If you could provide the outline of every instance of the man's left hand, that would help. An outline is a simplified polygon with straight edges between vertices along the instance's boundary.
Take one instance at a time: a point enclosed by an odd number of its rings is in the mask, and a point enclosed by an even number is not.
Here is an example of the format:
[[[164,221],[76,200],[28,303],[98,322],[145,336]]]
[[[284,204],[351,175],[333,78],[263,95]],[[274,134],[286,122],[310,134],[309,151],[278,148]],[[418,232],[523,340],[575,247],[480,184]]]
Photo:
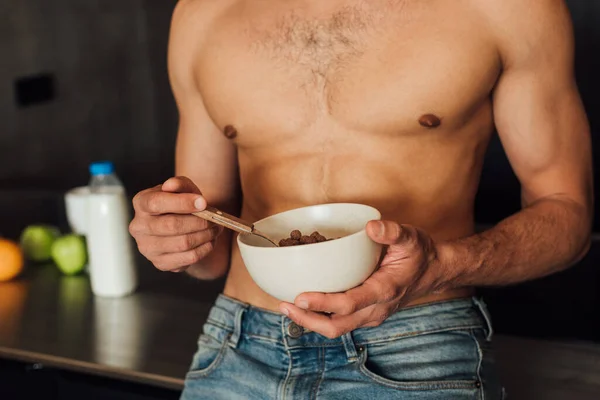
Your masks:
[[[388,221],[372,221],[367,224],[367,232],[371,239],[386,246],[386,251],[379,267],[366,281],[359,286],[343,293],[303,293],[296,298],[294,304],[281,303],[280,310],[300,326],[330,338],[335,338],[360,327],[374,327],[379,325],[397,310],[411,301],[440,289],[442,282],[442,275],[438,268],[431,268],[437,259],[437,252],[435,244],[429,235],[417,228]]]

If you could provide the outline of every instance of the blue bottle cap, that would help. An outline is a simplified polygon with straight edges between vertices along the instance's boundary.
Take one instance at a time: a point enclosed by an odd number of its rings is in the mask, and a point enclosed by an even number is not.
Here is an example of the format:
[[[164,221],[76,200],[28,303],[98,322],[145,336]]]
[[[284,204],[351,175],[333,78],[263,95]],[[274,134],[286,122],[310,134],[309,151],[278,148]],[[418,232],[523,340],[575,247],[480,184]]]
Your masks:
[[[114,166],[112,162],[108,161],[104,161],[100,162],[95,162],[91,164],[90,163],[89,170],[92,176],[99,175],[105,175],[112,174],[114,171]]]

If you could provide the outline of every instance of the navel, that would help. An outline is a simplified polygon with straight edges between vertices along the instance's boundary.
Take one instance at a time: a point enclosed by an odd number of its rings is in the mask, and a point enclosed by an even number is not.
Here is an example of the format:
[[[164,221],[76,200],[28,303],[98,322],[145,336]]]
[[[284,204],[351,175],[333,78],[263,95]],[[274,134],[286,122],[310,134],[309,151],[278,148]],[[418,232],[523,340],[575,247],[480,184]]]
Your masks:
[[[437,116],[433,114],[426,114],[422,116],[421,116],[418,121],[421,126],[428,128],[435,128],[441,125],[441,119]]]
[[[236,138],[238,133],[236,128],[235,127],[231,125],[226,125],[223,131],[224,136],[229,139],[233,139]]]

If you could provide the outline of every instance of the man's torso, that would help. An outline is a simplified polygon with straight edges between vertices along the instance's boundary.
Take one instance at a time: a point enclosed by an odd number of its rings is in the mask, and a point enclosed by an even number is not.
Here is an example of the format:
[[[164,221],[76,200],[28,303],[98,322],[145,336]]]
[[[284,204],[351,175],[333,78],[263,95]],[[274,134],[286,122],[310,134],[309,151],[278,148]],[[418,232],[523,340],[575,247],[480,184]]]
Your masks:
[[[379,208],[384,218],[424,229],[436,240],[450,240],[474,233],[473,204],[486,147],[493,129],[491,93],[500,73],[501,63],[493,38],[478,8],[482,2],[474,0],[276,1],[209,1],[210,17],[196,60],[195,77],[208,113],[214,122],[237,146],[243,198],[242,217],[249,220],[256,220],[281,211],[306,205],[331,202],[360,202]],[[248,275],[234,243],[225,293],[260,307],[276,309],[278,302],[261,291]],[[465,295],[465,290],[428,296],[417,303]]]

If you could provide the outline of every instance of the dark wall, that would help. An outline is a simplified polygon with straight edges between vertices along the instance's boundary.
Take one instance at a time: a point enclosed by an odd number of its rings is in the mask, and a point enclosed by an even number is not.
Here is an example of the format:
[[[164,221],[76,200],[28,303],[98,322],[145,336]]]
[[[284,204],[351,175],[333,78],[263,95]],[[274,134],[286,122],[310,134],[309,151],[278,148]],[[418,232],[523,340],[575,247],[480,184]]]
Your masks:
[[[166,69],[166,53],[169,24],[175,0],[26,0],[10,1],[0,3],[0,132],[0,189],[28,188],[62,190],[86,183],[88,179],[87,167],[90,161],[108,158],[114,161],[122,178],[131,191],[150,186],[171,175],[173,170],[173,151],[176,129],[176,112],[169,87]],[[47,79],[35,80],[42,73]]]

